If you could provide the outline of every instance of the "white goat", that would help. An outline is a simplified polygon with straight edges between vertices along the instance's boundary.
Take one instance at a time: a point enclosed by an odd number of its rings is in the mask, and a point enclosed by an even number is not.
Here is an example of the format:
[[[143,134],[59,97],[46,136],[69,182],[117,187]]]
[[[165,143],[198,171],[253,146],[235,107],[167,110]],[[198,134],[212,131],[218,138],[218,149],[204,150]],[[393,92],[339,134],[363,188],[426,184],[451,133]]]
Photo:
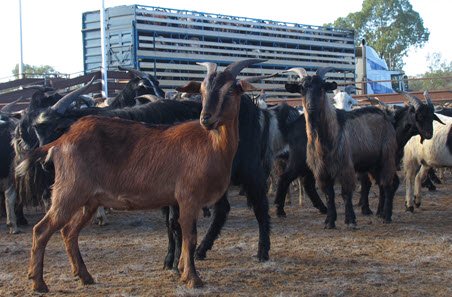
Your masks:
[[[351,97],[351,93],[354,87],[355,86],[348,86],[343,90],[341,90],[337,89],[333,91],[334,95],[333,99],[334,101],[334,105],[337,109],[341,109],[347,111],[351,111],[353,106],[358,104],[358,101]]]
[[[421,143],[420,135],[411,138],[405,146],[403,160],[406,183],[406,207],[408,211],[414,212],[413,201],[413,182],[414,184],[414,205],[419,208],[421,204],[421,183],[425,178],[430,168],[452,167],[452,117],[436,114],[441,121],[445,123],[445,125],[437,122],[433,122],[433,136],[430,140],[425,140]]]

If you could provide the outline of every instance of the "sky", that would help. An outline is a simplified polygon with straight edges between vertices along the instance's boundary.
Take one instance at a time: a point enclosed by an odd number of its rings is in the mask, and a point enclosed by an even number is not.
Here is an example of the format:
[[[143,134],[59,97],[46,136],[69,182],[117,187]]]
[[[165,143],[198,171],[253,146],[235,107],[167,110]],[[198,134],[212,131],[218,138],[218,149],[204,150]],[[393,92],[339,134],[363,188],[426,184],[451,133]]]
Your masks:
[[[61,73],[73,74],[83,71],[83,59],[81,25],[83,12],[97,10],[101,7],[101,0],[22,0],[23,60],[25,64],[36,65],[49,65]],[[320,0],[312,1],[298,0],[294,1],[286,0],[271,1],[239,0],[199,0],[195,1],[181,0],[105,0],[105,7],[136,4],[190,10],[229,15],[289,22],[312,25],[322,25],[333,21],[339,17],[344,17],[350,13],[361,10],[362,0]],[[452,41],[450,31],[450,13],[452,6],[452,0],[410,0],[414,10],[418,12],[424,21],[424,26],[430,30],[430,41],[421,49],[411,49],[405,61],[406,65],[404,69],[409,76],[421,74],[428,70],[427,56],[436,52],[440,53],[445,60],[452,61]],[[19,48],[19,0],[0,0],[0,31],[1,35],[0,60],[0,81],[11,79],[13,67],[19,62],[20,53]]]

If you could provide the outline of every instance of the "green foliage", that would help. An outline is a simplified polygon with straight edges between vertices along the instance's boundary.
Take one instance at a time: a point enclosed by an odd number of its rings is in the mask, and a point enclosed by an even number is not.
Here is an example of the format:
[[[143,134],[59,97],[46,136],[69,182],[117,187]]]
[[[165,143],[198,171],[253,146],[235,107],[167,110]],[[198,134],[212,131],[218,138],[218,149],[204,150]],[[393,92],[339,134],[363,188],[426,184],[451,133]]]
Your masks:
[[[33,66],[35,65],[24,64],[23,72],[26,78],[27,77],[41,77],[47,75],[56,75],[59,73],[51,66],[47,65]],[[15,67],[12,71],[13,75],[17,77],[18,77],[19,73],[19,66],[17,63]]]
[[[434,53],[431,55],[429,55],[427,59],[429,63],[429,71],[428,71],[420,77],[414,78],[416,80],[411,80],[409,84],[409,89],[414,91],[421,90],[442,90],[446,89],[448,90],[452,89],[452,61],[443,60],[440,53]]]
[[[355,41],[358,46],[364,38],[367,44],[373,47],[380,56],[384,58],[391,69],[402,69],[404,65],[403,59],[411,46],[417,47],[421,47],[429,40],[429,33],[428,29],[424,27],[423,21],[418,12],[414,11],[409,0],[363,0],[362,11],[351,13],[345,17],[338,18],[333,24],[326,25],[338,28],[355,30]]]

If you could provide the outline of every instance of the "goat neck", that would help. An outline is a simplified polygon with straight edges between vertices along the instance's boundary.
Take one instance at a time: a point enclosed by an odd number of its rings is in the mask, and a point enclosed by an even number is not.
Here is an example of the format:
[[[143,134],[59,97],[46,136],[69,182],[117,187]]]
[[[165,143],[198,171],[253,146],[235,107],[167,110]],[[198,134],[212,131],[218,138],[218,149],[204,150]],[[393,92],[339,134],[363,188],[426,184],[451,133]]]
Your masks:
[[[315,75],[303,78],[301,85],[302,102],[305,111],[306,125],[308,137],[308,141],[311,142],[315,141],[314,137],[326,140],[328,143],[335,138],[340,128],[337,119],[335,108],[327,97],[326,92],[325,83],[320,76]]]

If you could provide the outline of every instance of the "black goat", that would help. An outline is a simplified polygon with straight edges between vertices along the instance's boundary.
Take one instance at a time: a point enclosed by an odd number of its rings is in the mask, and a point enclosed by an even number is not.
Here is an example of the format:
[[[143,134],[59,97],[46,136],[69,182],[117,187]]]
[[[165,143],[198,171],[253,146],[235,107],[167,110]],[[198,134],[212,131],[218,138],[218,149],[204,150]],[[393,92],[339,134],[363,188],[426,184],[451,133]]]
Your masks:
[[[402,93],[408,101],[409,105],[404,107],[398,108],[394,110],[386,108],[384,110],[393,120],[393,125],[396,132],[397,149],[396,156],[396,164],[399,169],[403,154],[404,148],[407,142],[415,135],[420,135],[422,139],[430,139],[433,134],[433,120],[439,121],[438,117],[434,113],[433,104],[428,100],[424,103],[418,98],[407,93]],[[364,215],[370,215],[372,212],[369,207],[368,196],[370,190],[371,184],[369,177],[366,173],[360,173],[359,178],[361,182],[360,204]],[[383,216],[384,195],[383,191],[380,187],[380,193],[379,202],[377,210],[377,216]],[[397,190],[400,182],[396,173],[393,180],[393,193]]]
[[[287,164],[283,173],[278,180],[276,196],[274,202],[277,206],[277,217],[283,217],[287,216],[284,210],[285,201],[290,184],[297,178],[299,177],[303,178],[303,186],[305,191],[315,207],[323,214],[326,214],[327,209],[317,193],[315,185],[315,179],[306,162],[307,135],[306,132],[306,121],[304,116],[299,116],[296,120],[287,125],[281,125],[281,131],[285,141],[288,145],[289,153]],[[288,112],[288,107],[283,106],[281,109],[280,116],[284,117],[284,113]],[[286,122],[282,121],[280,122],[283,124]]]

